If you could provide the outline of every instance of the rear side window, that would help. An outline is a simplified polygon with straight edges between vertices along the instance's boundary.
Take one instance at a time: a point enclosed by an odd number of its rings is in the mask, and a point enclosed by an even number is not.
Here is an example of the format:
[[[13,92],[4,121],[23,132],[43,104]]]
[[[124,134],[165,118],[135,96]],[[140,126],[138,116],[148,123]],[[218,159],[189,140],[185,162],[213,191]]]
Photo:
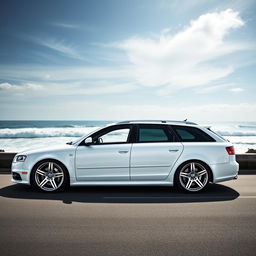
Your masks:
[[[165,128],[163,126],[151,125],[143,125],[139,127],[138,134],[138,142],[166,142],[170,141],[170,140],[167,133]]]
[[[210,136],[201,130],[197,128],[193,127],[177,126],[172,126],[172,127],[182,142],[214,142],[215,140]]]

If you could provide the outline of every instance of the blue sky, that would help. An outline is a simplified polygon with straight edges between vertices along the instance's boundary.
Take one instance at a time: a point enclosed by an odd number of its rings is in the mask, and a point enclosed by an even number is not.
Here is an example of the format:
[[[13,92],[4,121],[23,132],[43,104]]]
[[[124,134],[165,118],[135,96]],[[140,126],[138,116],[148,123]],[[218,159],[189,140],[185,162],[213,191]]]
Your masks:
[[[17,119],[76,120],[169,119],[181,120],[187,118],[194,121],[256,121],[256,89],[255,85],[256,57],[255,45],[256,37],[256,2],[252,0],[234,0],[230,1],[202,0],[184,1],[116,0],[88,1],[82,0],[64,1],[12,1],[1,1],[0,18],[0,119],[5,120]]]

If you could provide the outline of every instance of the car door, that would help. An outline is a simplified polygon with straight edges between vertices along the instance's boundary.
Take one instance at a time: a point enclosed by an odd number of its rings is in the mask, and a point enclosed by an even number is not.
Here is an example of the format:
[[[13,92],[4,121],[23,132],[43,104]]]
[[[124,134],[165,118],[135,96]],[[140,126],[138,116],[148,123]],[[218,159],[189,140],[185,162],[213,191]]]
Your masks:
[[[182,143],[175,141],[175,136],[167,125],[149,124],[142,124],[137,126],[137,130],[136,143],[134,143],[132,147],[131,158],[131,180],[136,181],[158,180],[162,180],[166,179],[172,168],[174,164],[177,160],[183,151],[183,147]]]
[[[131,143],[129,143],[131,132],[131,125],[117,125],[103,129],[92,135],[92,143],[88,145],[85,144],[84,141],[77,147],[76,154],[76,174],[77,180],[82,181],[126,181],[130,179],[129,172],[129,168],[131,147]]]

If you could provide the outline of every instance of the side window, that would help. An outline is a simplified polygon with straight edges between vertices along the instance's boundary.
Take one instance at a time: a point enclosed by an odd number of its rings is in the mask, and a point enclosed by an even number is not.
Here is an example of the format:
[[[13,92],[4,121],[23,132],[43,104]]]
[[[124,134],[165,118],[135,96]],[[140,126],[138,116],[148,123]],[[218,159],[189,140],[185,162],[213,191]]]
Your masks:
[[[107,131],[100,133],[93,137],[93,143],[96,144],[100,144],[119,143],[126,143],[128,140],[130,129],[129,127],[125,127],[121,128],[107,129]]]
[[[145,126],[139,127],[138,136],[138,142],[167,142],[169,141],[168,134],[167,136],[165,129],[162,127],[156,126],[152,126],[148,125],[150,126]]]
[[[201,130],[197,128],[193,127],[177,126],[172,126],[173,130],[174,129],[181,140],[183,142],[211,142],[215,141],[214,139],[207,134]]]
[[[126,128],[127,129],[120,129],[109,132],[105,134],[100,137],[99,136],[100,143],[123,143],[127,142],[130,129]]]

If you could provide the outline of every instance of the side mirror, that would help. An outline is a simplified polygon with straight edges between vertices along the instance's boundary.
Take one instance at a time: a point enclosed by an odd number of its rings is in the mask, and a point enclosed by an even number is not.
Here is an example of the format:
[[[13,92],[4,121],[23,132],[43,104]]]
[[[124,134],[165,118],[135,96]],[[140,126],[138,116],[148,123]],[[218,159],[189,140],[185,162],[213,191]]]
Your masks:
[[[91,144],[92,144],[92,137],[89,137],[85,139],[84,142],[86,146],[87,146]]]

